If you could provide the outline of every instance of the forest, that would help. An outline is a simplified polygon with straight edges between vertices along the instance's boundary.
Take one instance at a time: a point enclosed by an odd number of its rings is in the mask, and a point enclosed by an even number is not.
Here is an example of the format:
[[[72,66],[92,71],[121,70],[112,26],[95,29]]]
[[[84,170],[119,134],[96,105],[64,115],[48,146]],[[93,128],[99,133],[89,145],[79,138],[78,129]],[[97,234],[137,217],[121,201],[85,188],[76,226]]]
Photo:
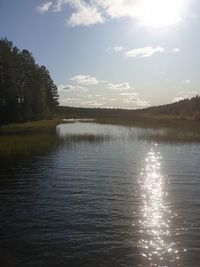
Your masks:
[[[114,109],[92,108],[79,108],[60,106],[57,107],[57,114],[63,117],[76,117],[102,119],[117,120],[135,122],[148,122],[150,123],[154,121],[159,121],[164,123],[167,121],[177,120],[192,121],[200,121],[200,98],[197,94],[197,96],[190,99],[185,99],[178,102],[173,103],[165,105],[155,106],[149,108],[132,110],[124,109]]]
[[[15,122],[22,122],[39,120],[51,117],[58,105],[58,93],[57,88],[52,79],[49,72],[45,66],[39,66],[30,52],[24,49],[20,50],[5,38],[6,39],[0,39],[0,125]]]

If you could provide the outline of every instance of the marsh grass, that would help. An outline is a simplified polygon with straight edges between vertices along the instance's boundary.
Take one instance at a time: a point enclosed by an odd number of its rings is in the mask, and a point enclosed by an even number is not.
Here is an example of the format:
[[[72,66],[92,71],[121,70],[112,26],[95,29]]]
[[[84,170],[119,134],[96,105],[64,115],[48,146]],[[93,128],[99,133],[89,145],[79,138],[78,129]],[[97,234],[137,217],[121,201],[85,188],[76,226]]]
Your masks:
[[[115,141],[123,139],[122,137],[104,134],[67,134],[63,137],[56,135],[56,125],[60,123],[61,119],[43,121],[31,122],[23,124],[13,124],[0,127],[0,159],[28,157],[35,153],[46,152],[56,148],[65,144],[68,145],[72,145],[76,143],[88,143],[99,144],[101,143]],[[113,123],[106,121],[100,123],[107,124],[122,125],[130,128],[135,127],[138,129],[136,135],[134,130],[128,138],[140,140],[159,142],[178,143],[183,143],[187,142],[192,143],[200,143],[200,129],[199,124],[179,124],[171,126],[152,125],[139,124],[125,124],[114,121]],[[126,140],[127,136],[124,137]]]
[[[31,132],[29,133],[38,132],[43,132],[51,130],[56,128],[56,124],[57,125],[60,123],[62,123],[62,120],[58,118],[57,119],[45,120],[35,121],[23,123],[10,124],[1,126],[0,129],[0,134],[11,134],[22,133]]]
[[[28,135],[22,134],[24,135],[1,135],[0,138],[0,159],[4,158],[25,157],[32,155],[33,153],[37,153],[47,151],[49,151],[54,148],[63,143],[62,139],[53,134],[42,134]]]
[[[173,143],[199,143],[200,141],[200,133],[199,131],[195,131],[182,129],[183,130],[179,129],[169,128],[171,129],[166,129],[162,131],[157,130],[151,131],[144,131],[139,134],[141,135],[138,135],[138,140],[142,140],[158,142]]]
[[[67,134],[67,135],[63,137],[64,144],[65,143],[69,144],[72,143],[80,143],[84,142],[85,143],[95,143],[97,144],[105,142],[110,142],[108,141],[114,140],[114,137],[109,135],[97,134]]]

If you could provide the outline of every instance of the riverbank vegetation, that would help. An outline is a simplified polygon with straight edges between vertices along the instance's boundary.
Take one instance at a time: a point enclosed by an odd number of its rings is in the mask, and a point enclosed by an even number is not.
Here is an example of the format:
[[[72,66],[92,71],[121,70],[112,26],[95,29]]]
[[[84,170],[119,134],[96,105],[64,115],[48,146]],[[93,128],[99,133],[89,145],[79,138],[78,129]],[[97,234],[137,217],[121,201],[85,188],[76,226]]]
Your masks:
[[[39,66],[29,51],[24,49],[20,50],[11,42],[6,39],[1,39],[0,42],[0,125],[10,123],[22,122],[38,120],[49,118],[53,115],[58,104],[58,95],[57,88],[52,79],[49,72],[45,66]]]
[[[56,118],[54,119],[44,120],[34,121],[22,123],[18,123],[8,124],[0,126],[0,135],[22,133],[30,133],[43,132],[47,131],[48,132],[52,130],[53,131],[55,131],[56,126],[60,123],[62,123],[62,120],[58,118]]]
[[[57,136],[55,135],[57,134],[36,134],[32,135],[28,134],[20,134],[16,135],[0,135],[0,159],[24,158],[34,154],[35,153],[46,152],[51,150],[55,148],[59,145],[62,144],[62,139]]]
[[[137,110],[117,109],[90,108],[79,108],[60,106],[57,107],[57,114],[62,117],[85,118],[93,118],[99,121],[115,122],[130,124],[140,123],[143,124],[161,124],[165,125],[169,123],[173,123],[191,121],[200,123],[200,98],[197,94],[197,96],[190,99],[185,99],[178,102],[166,105],[156,106],[144,109]]]

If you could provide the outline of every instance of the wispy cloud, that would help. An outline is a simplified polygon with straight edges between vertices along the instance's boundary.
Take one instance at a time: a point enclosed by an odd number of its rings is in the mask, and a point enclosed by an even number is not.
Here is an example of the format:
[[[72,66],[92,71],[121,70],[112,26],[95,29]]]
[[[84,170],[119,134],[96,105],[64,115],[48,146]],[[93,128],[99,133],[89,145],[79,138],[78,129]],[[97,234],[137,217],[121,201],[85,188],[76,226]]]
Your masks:
[[[191,82],[191,80],[187,79],[180,82],[183,84],[190,84]]]
[[[122,91],[131,89],[131,88],[128,82],[124,82],[122,83],[117,84],[109,83],[108,83],[106,87],[109,89],[118,91]]]
[[[120,93],[120,96],[126,96],[133,97],[138,95],[138,93],[136,92],[129,92],[125,93]]]
[[[103,106],[103,103],[101,103],[97,101],[85,101],[81,102],[81,105],[86,106],[84,105],[88,106],[92,106],[99,107]]]
[[[95,85],[99,84],[99,82],[96,78],[89,75],[85,75],[79,74],[81,75],[77,75],[71,78],[71,79],[69,80],[74,81],[79,84],[86,85]]]
[[[124,103],[126,104],[133,103],[137,105],[139,107],[146,107],[150,106],[150,103],[148,101],[142,100],[136,97],[132,98],[130,98],[124,99]]]
[[[67,25],[74,27],[74,26],[78,26],[82,25],[86,26],[100,23],[104,23],[105,21],[113,19],[128,18],[132,18],[137,19],[140,23],[145,25],[145,23],[141,23],[141,17],[142,7],[146,9],[148,5],[154,10],[158,7],[155,5],[151,6],[151,3],[147,5],[148,1],[146,0],[103,0],[89,0],[91,1],[83,0],[54,0],[52,7],[52,11],[60,12],[64,7],[66,5],[71,6],[72,12],[67,20]],[[181,17],[175,15],[172,10],[170,18],[170,24],[175,24],[181,21]],[[45,10],[45,11],[49,10],[49,7]],[[46,3],[42,4],[45,5]]]
[[[112,107],[116,108],[120,107],[125,108],[132,108],[132,109],[140,107],[146,107],[150,105],[148,101],[140,98],[138,92],[134,91],[132,86],[127,82],[115,83],[103,80],[98,79],[90,75],[85,75],[82,74],[74,76],[70,79],[73,83],[71,84],[62,84],[58,86],[60,93],[60,103],[67,105],[72,105],[78,107],[82,106],[87,107]],[[88,89],[85,88],[86,84],[89,88]],[[88,93],[85,93],[87,89]],[[102,91],[96,91],[100,89]]]
[[[143,58],[147,58],[152,56],[156,53],[162,53],[175,54],[180,52],[181,51],[180,48],[175,48],[167,50],[164,48],[160,46],[153,47],[151,46],[142,47],[138,48],[130,49],[128,50],[121,46],[116,46],[114,47],[108,47],[105,51],[109,53],[116,52],[123,52],[124,50],[124,54],[126,58],[134,58],[138,57]]]
[[[64,5],[69,3],[71,1],[69,0],[58,0],[54,3],[53,10],[55,12],[59,12],[63,10],[61,9],[65,6]]]
[[[52,3],[53,2],[49,1],[47,2],[46,2],[40,5],[36,8],[38,12],[42,13],[42,14],[48,11],[52,5]]]
[[[184,97],[176,97],[172,99],[172,103],[177,102],[178,102],[185,99]]]
[[[88,4],[83,1],[70,1],[71,6],[75,9],[70,18],[66,20],[67,24],[73,27],[82,25],[84,26],[95,25],[93,24],[103,23],[105,19],[103,18],[101,14],[97,9],[96,7]]]
[[[59,85],[58,86],[58,91],[76,91],[74,90],[88,91],[88,89],[78,85],[65,84],[61,84]]]
[[[175,53],[175,54],[180,52],[182,50],[179,48],[174,48],[170,50],[169,49],[169,53]]]
[[[122,51],[126,49],[122,46],[116,46],[114,47],[108,47],[105,51],[109,53],[116,52],[117,53]]]
[[[172,102],[177,102],[185,99],[189,99],[197,95],[199,93],[196,91],[179,91],[178,94],[180,95],[172,99]]]
[[[133,58],[140,57],[145,58],[153,56],[156,53],[161,53],[165,52],[165,49],[162,47],[158,46],[154,48],[155,47],[148,46],[146,47],[133,49],[125,52],[125,57],[128,58]]]

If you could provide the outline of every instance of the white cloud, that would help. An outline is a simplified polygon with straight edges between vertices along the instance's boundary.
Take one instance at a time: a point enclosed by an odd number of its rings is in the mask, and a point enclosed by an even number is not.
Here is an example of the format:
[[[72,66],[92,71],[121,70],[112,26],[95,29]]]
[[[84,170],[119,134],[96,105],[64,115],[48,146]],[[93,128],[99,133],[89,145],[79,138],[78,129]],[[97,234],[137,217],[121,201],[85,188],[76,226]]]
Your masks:
[[[79,90],[84,91],[88,91],[88,89],[78,85],[74,85],[66,84],[67,85],[63,84],[59,84],[61,85],[58,85],[58,91],[66,91],[64,90],[69,91]]]
[[[122,83],[117,84],[109,83],[108,83],[106,87],[109,89],[118,91],[122,91],[131,89],[131,88],[128,82],[124,82]]]
[[[123,108],[131,108],[131,109],[139,107],[146,107],[150,105],[148,101],[140,99],[137,92],[133,91],[133,88],[128,82],[114,83],[98,80],[96,78],[89,75],[80,75],[76,75],[70,79],[75,83],[73,84],[62,84],[58,86],[60,93],[60,102],[64,105],[70,105],[78,107],[82,106],[87,107],[109,107],[114,106],[112,107],[116,108],[120,106]],[[94,90],[87,89],[83,86],[86,85],[91,85],[91,89],[94,85]],[[84,93],[86,89],[88,92],[89,93]],[[96,91],[100,89],[102,91]]]
[[[93,106],[98,107],[103,106],[103,103],[101,103],[97,101],[84,101],[80,103],[82,104],[80,105]]]
[[[166,50],[162,47],[158,46],[154,48],[150,46],[146,46],[148,47],[139,48],[130,50],[125,52],[125,56],[128,58],[133,58],[140,57],[144,58],[153,56],[154,54],[159,52],[160,53],[166,52],[164,51]]]
[[[180,83],[185,84],[190,84],[191,82],[191,80],[187,79],[188,80],[184,80]]]
[[[134,97],[136,98],[130,98],[124,99],[124,103],[126,104],[133,103],[140,107],[146,107],[150,106],[149,102],[144,100],[138,99],[140,98]]]
[[[172,99],[172,103],[177,102],[178,102],[185,99],[184,97],[176,97]]]
[[[121,96],[126,96],[133,97],[138,95],[138,93],[136,92],[132,92],[128,93],[120,93]]]
[[[169,53],[178,53],[182,50],[179,48],[174,48],[170,50],[169,49]]]
[[[198,96],[198,92],[196,91],[180,91],[177,93],[181,96],[178,96],[172,99],[172,102],[177,102],[185,99],[189,99],[196,96],[197,94]]]
[[[69,0],[57,0],[53,7],[53,11],[56,12],[60,12],[65,4],[67,4],[71,1]]]
[[[67,98],[66,101],[69,102],[76,102],[82,100],[79,98]]]
[[[116,52],[117,53],[122,51],[126,49],[125,48],[121,46],[117,46],[113,47],[108,47],[105,51],[109,53]]]
[[[71,6],[72,12],[70,16],[67,20],[67,24],[73,27],[82,25],[86,26],[101,23],[103,23],[109,19],[113,19],[128,18],[136,19],[140,24],[148,26],[150,25],[158,27],[161,26],[167,26],[171,25],[176,24],[182,20],[182,16],[176,12],[179,10],[180,1],[166,0],[161,2],[157,0],[152,1],[146,0],[54,0],[52,7],[52,11],[56,11],[57,12],[61,11],[65,5]],[[49,7],[48,8],[44,11],[48,11]]]
[[[38,12],[42,13],[42,14],[48,11],[52,5],[52,3],[53,2],[49,1],[47,2],[46,2],[40,5],[36,8]]]
[[[88,4],[83,1],[70,1],[71,5],[75,10],[69,19],[67,19],[67,25],[69,25],[73,27],[82,25],[87,26],[96,24],[101,23],[103,23],[105,19],[103,18],[101,14],[96,7]]]
[[[119,52],[124,50],[124,47],[120,46],[116,46],[112,49],[116,52]]]
[[[71,78],[71,79],[69,80],[74,81],[79,84],[86,85],[95,85],[99,84],[99,81],[94,77],[89,76],[91,75],[84,75],[80,74],[82,75],[77,75]]]
[[[149,102],[145,100],[141,100],[138,96],[138,93],[136,92],[132,92],[128,93],[128,92],[126,93],[120,93],[120,95],[122,98],[125,97],[125,99],[123,99],[123,103],[127,104],[131,104],[131,103],[135,104],[140,107],[145,107],[150,106]]]
[[[68,105],[66,106],[70,105],[74,106],[75,105],[79,105],[79,102],[82,100],[79,98],[68,98],[70,97],[66,98],[62,97],[61,99],[60,97],[60,104],[63,105]]]

